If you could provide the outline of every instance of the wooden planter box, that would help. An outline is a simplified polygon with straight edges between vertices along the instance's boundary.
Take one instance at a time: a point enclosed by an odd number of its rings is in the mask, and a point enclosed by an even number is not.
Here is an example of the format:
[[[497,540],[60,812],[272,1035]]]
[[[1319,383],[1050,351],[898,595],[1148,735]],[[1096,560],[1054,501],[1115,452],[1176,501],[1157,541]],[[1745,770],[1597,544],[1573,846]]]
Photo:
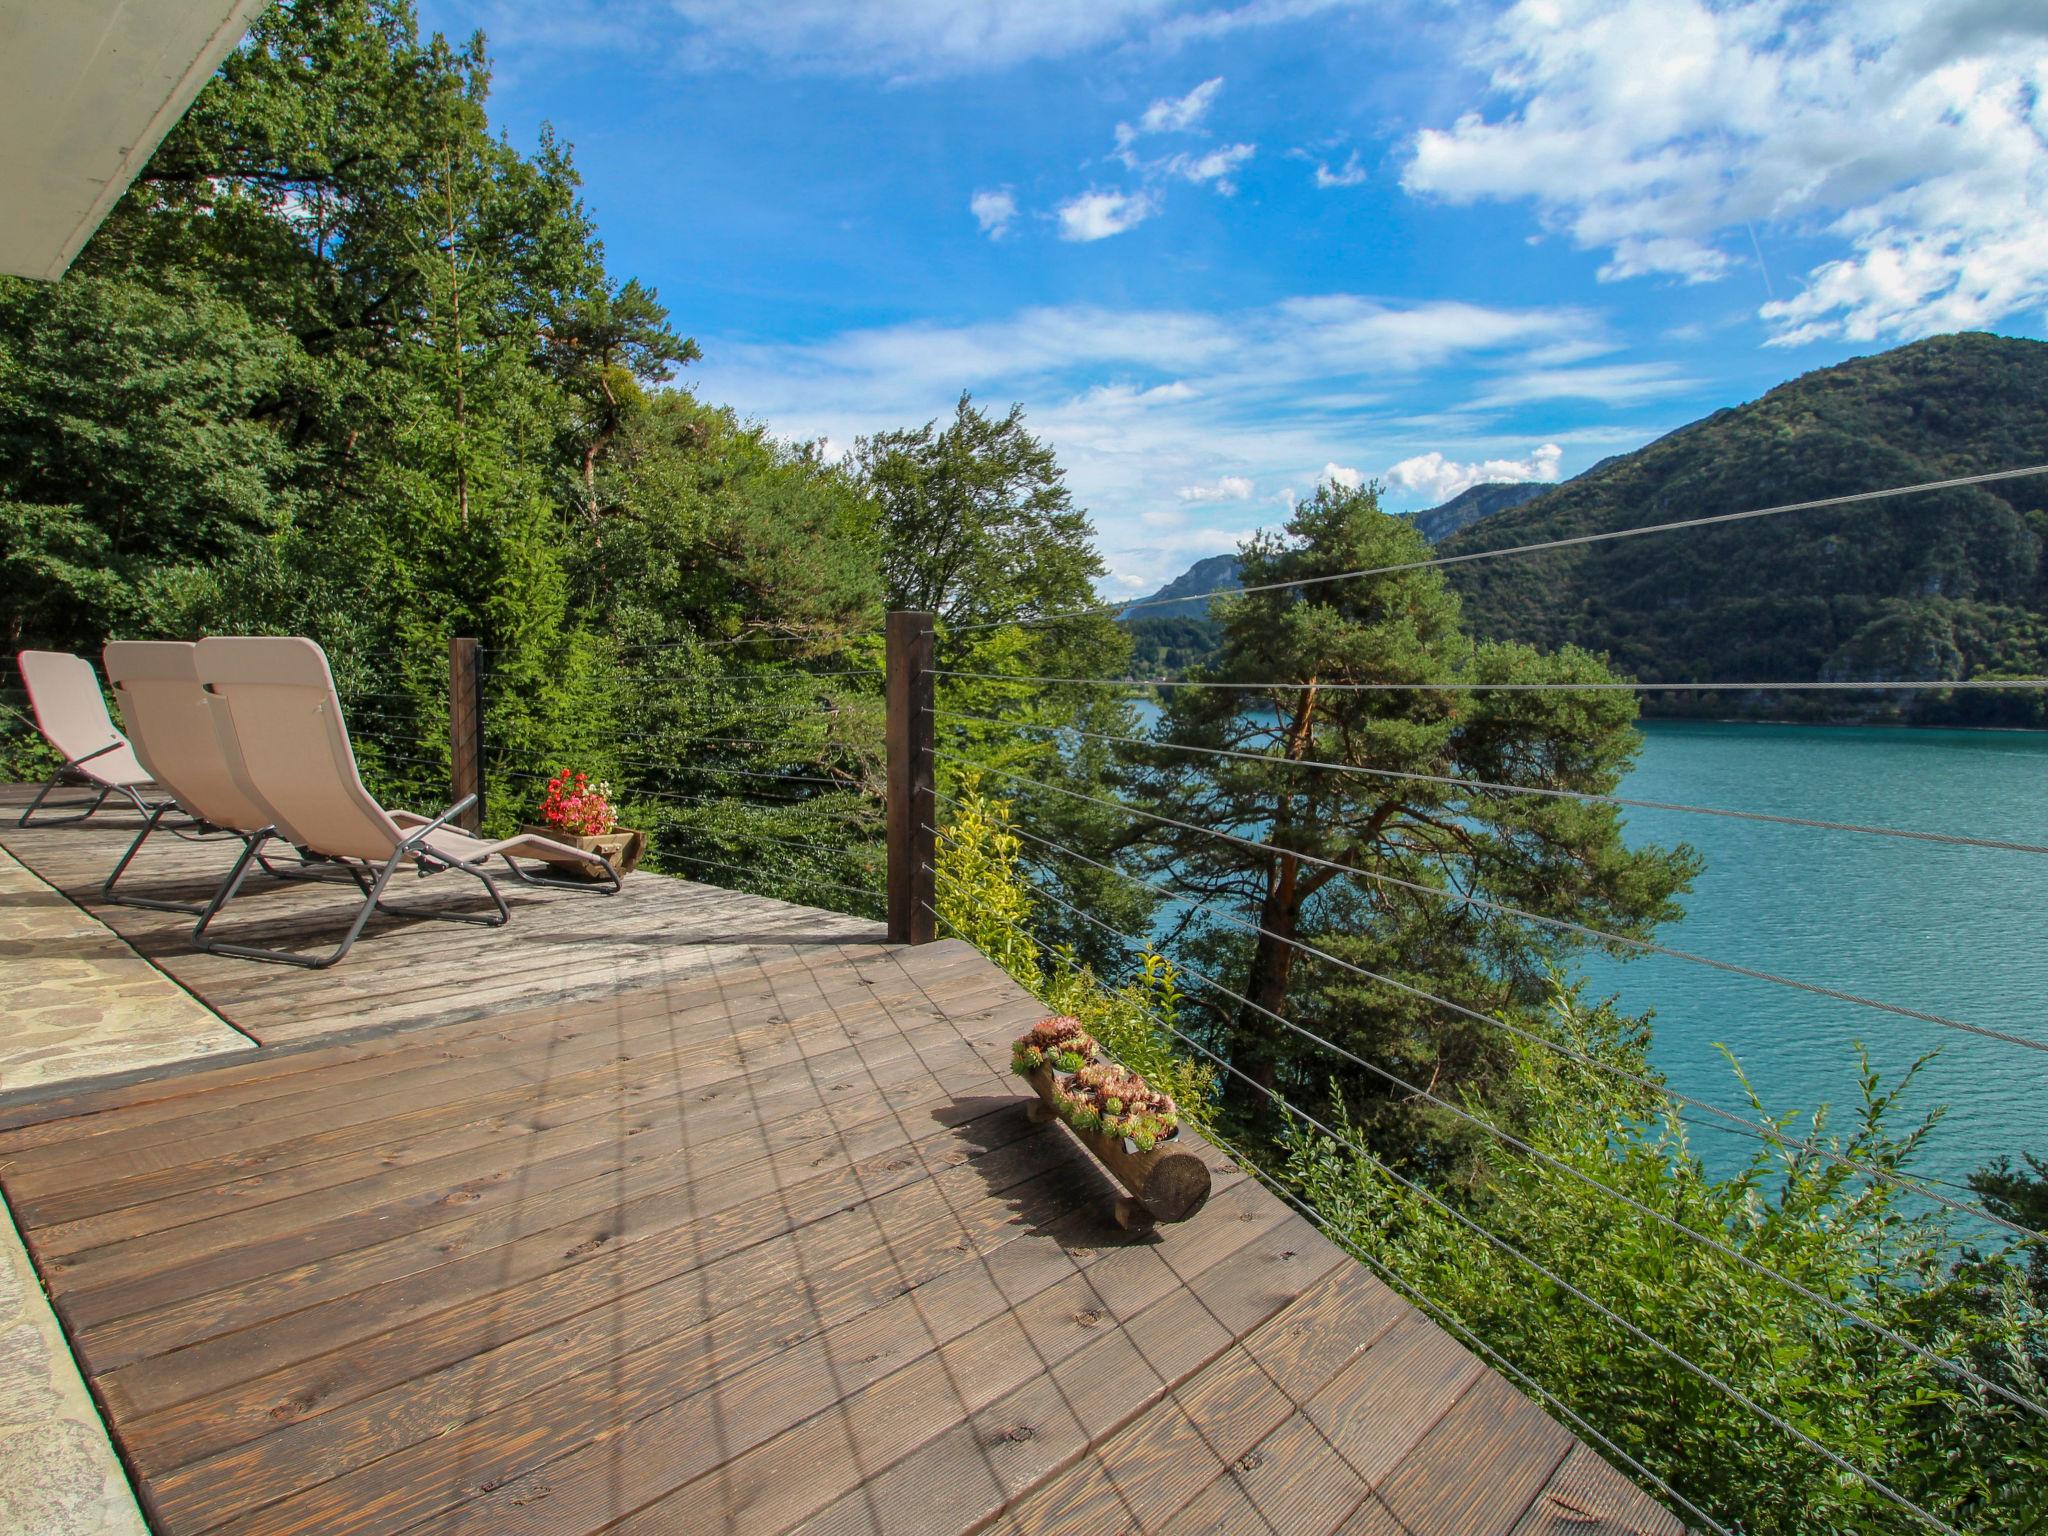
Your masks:
[[[1177,1223],[1194,1215],[1206,1203],[1211,1191],[1211,1173],[1204,1159],[1187,1148],[1180,1133],[1144,1153],[1129,1149],[1124,1139],[1095,1131],[1080,1131],[1068,1124],[1067,1130],[1079,1140],[1129,1193],[1116,1201],[1115,1217],[1126,1230],[1142,1230],[1160,1221]],[[1052,1069],[1041,1065],[1026,1077],[1039,1099],[1028,1108],[1031,1119],[1039,1124],[1058,1118]]]
[[[521,827],[521,833],[544,838],[608,858],[622,877],[637,867],[645,851],[646,835],[643,831],[622,828],[601,836],[576,836],[544,826],[528,824]],[[542,859],[566,878],[596,881],[607,878],[602,864],[558,857]]]

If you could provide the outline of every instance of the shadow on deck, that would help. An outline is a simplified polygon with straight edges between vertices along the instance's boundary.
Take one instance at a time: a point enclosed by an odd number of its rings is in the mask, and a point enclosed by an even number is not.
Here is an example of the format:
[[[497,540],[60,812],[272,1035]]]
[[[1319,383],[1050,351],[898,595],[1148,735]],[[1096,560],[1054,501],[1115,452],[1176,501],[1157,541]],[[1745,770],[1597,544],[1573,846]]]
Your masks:
[[[1134,1239],[1107,1220],[1108,1183],[1063,1129],[1029,1124],[1006,1047],[1043,1009],[965,944],[889,947],[872,923],[648,875],[615,900],[523,890],[503,931],[381,920],[337,971],[308,974],[191,953],[184,920],[116,907],[92,910],[260,1048],[12,1102],[0,1110],[0,1180],[152,1521],[165,1533],[686,1532],[1226,1531],[1423,1533],[1676,1532],[1676,1523],[1513,1389],[1216,1153],[1216,1196],[1193,1221]],[[0,832],[0,845],[87,905],[127,835],[115,815],[80,827]],[[347,908],[343,892],[272,886],[238,915],[268,943]],[[197,890],[228,851],[178,842],[149,866],[160,893]]]

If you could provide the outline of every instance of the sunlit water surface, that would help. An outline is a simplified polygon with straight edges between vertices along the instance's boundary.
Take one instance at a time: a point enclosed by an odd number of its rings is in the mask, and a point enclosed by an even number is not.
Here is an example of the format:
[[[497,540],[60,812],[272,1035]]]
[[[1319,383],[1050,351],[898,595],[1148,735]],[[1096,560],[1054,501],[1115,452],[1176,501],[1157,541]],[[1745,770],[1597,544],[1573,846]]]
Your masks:
[[[1657,935],[1665,946],[1994,1030],[2048,1042],[2048,857],[1662,811],[1629,810],[1626,833],[1632,844],[1690,842],[1706,863],[1678,921]],[[1679,1092],[1746,1116],[1752,1113],[1721,1047],[1735,1054],[1771,1114],[1829,1106],[1838,1125],[1860,1105],[1856,1043],[1889,1084],[1919,1056],[1937,1051],[1891,1122],[1900,1132],[1940,1105],[1948,1111],[1911,1165],[1917,1176],[1958,1181],[1999,1154],[2048,1156],[2048,1053],[1655,954],[1618,961],[1597,954],[1582,961],[1592,998],[1615,993],[1629,1012],[1655,1011],[1652,1059]],[[1639,762],[1619,792],[1633,798],[2048,845],[2048,734],[1649,721]],[[1726,1172],[1757,1143],[1689,1110],[1696,1145],[1716,1170]]]
[[[1659,935],[1668,946],[2001,1031],[2048,1042],[2048,856],[1735,821],[1676,812],[1629,811],[1631,842],[1690,842],[1706,860],[1683,919]],[[1939,1049],[1905,1104],[1915,1117],[1943,1104],[1949,1109],[1915,1166],[1923,1173],[1958,1179],[1998,1154],[2048,1154],[2048,1054],[1657,955],[1616,962],[1597,956],[1584,967],[1596,989],[1618,992],[1625,1008],[1656,1010],[1653,1058],[1676,1089],[1731,1109],[1744,1104],[1719,1044],[1734,1052],[1772,1113],[1830,1103],[1843,1113],[1859,1103],[1854,1042],[1862,1042],[1888,1081],[1924,1052]],[[1621,792],[1631,797],[2048,844],[2048,737],[2027,733],[1650,722],[1639,763]],[[1733,1147],[1702,1142],[1723,1167]]]

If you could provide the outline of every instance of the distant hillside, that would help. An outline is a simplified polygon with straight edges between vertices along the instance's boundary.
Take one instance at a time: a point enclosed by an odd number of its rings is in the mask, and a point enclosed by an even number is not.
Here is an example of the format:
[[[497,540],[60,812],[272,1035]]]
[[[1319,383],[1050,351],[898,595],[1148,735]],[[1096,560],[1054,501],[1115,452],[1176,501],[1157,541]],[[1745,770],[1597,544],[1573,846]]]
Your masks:
[[[1126,622],[1166,619],[1207,618],[1208,605],[1204,597],[1237,586],[1239,579],[1236,556],[1225,554],[1204,558],[1156,592],[1134,602]],[[1435,543],[1495,513],[1519,506],[1555,487],[1544,482],[1494,482],[1474,486],[1438,506],[1411,515],[1424,537]]]
[[[1129,615],[1131,621],[1175,618],[1207,618],[1206,595],[1238,585],[1238,564],[1235,555],[1223,554],[1203,559],[1153,594],[1137,601]],[[1171,599],[1188,599],[1177,602]]]
[[[1934,680],[2001,670],[2038,674],[2048,660],[2048,476],[1453,566],[1449,574],[1464,596],[1467,623],[1481,633],[1553,646],[1570,641],[1608,654],[1620,669],[1646,680]],[[1446,552],[1466,553],[2048,461],[2048,343],[1971,333],[1934,338],[1802,376],[1741,407],[1717,412],[1633,453],[1607,461],[1528,505],[1497,514],[1451,538]],[[2039,696],[1979,695],[1876,702],[1911,718],[2042,724]],[[1818,701],[1781,695],[1655,703],[1662,707],[1791,715],[1868,713],[1871,700],[1841,695]]]
[[[1235,555],[1208,556],[1150,596],[1136,601],[1122,617],[1134,640],[1133,670],[1135,675],[1174,674],[1206,658],[1217,647],[1221,637],[1209,617],[1208,595],[1238,586],[1239,570]],[[1495,513],[1524,504],[1554,487],[1539,482],[1489,483],[1473,487],[1440,505],[1412,515],[1418,527],[1432,543]]]
[[[1472,486],[1439,506],[1412,515],[1419,531],[1434,545],[1482,519],[1524,504],[1554,488],[1551,484],[1543,482],[1494,482]]]

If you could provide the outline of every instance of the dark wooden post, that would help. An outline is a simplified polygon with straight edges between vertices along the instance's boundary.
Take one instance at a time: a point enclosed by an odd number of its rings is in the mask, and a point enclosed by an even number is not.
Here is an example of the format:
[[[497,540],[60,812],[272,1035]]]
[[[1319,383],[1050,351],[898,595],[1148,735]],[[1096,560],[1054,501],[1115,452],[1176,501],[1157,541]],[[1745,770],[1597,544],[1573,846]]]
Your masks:
[[[475,638],[455,637],[450,640],[449,675],[451,803],[471,794],[477,796],[474,804],[456,818],[456,824],[472,832],[480,830],[484,810],[482,673],[479,661],[480,644]]]
[[[887,614],[886,633],[887,758],[888,936],[892,942],[918,944],[931,942],[936,936],[935,824],[934,619],[930,613],[898,611]]]

